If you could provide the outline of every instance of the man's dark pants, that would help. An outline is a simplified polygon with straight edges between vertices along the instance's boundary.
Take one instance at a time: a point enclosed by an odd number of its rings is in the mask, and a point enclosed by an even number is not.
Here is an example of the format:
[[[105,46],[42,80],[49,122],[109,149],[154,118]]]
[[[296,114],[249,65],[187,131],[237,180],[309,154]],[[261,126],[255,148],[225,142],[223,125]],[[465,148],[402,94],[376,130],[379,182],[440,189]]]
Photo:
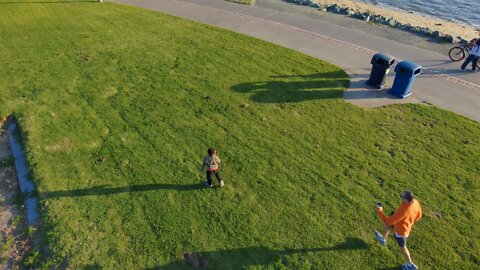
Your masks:
[[[469,63],[472,63],[472,70],[475,71],[476,71],[477,66],[479,59],[479,57],[474,55],[470,54],[462,65],[461,68],[463,70],[465,70]]]

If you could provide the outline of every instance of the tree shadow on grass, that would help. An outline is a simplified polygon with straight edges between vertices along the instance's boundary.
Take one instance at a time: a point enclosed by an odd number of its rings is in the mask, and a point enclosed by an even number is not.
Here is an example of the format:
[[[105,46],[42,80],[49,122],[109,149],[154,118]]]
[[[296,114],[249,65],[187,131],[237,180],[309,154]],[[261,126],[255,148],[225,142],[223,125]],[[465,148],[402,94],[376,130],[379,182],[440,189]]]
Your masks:
[[[102,270],[102,267],[97,264],[89,264],[91,265],[86,265],[81,269],[86,270]]]
[[[232,90],[242,93],[252,93],[251,100],[255,102],[264,103],[293,103],[311,100],[326,99],[337,99],[343,97],[343,90],[348,87],[349,83],[348,76],[342,71],[337,71],[333,72],[319,73],[303,75],[284,75],[271,77],[273,81],[257,82],[251,82],[239,84],[232,87]]]
[[[140,185],[124,187],[110,187],[106,185],[97,186],[89,188],[83,189],[62,190],[56,191],[45,192],[41,193],[41,197],[45,199],[68,197],[96,196],[102,196],[123,193],[129,193],[149,191],[156,190],[165,190],[188,191],[193,191],[202,189],[207,188],[200,183],[197,184],[186,185],[170,184],[154,184]]]
[[[329,80],[335,79],[344,78],[348,77],[346,73],[342,71],[338,70],[338,71],[327,72],[323,72],[307,74],[300,74],[284,75],[280,75],[272,76],[269,78],[276,79],[289,79],[293,78],[306,79],[331,79]]]
[[[368,249],[368,246],[362,239],[350,237],[343,242],[331,247],[317,248],[292,249],[284,250],[276,250],[265,247],[251,247],[226,250],[192,253],[186,253],[183,259],[175,261],[169,264],[146,269],[147,270],[187,269],[221,269],[221,267],[228,267],[228,269],[244,269],[254,265],[259,265],[266,266],[280,260],[283,264],[288,265],[288,260],[285,256],[304,253],[330,251],[342,251]]]

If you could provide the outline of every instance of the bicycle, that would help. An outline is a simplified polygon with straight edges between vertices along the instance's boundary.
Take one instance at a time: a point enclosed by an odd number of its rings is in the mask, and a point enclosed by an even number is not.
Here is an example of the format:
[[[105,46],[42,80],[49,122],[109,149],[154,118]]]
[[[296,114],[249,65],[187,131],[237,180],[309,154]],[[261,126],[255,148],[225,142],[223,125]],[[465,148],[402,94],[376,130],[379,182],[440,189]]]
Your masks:
[[[471,49],[471,45],[469,44],[461,46],[456,46],[450,49],[449,54],[449,58],[454,62],[458,62],[463,60],[468,56],[469,56]],[[477,63],[477,67],[480,68],[480,61],[478,65]]]

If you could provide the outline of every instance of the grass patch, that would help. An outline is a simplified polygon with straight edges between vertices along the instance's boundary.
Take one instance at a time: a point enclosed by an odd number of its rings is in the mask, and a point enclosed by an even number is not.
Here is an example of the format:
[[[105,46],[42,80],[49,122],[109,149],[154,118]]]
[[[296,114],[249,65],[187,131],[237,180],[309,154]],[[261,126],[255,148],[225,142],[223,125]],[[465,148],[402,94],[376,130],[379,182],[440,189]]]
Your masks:
[[[480,162],[479,124],[457,115],[432,107],[415,105],[393,106],[371,110],[358,108],[343,101],[341,92],[348,84],[347,75],[337,67],[278,46],[230,32],[153,12],[109,3],[81,3],[0,4],[0,75],[0,116],[14,112],[22,130],[22,137],[42,206],[45,239],[52,250],[52,256],[46,259],[34,251],[24,264],[38,268],[102,269],[186,269],[186,261],[207,264],[213,269],[351,269],[353,264],[359,269],[394,267],[402,262],[396,246],[379,247],[373,238],[372,231],[381,226],[374,212],[375,201],[382,201],[386,210],[394,210],[401,190],[412,189],[424,204],[425,218],[415,228],[410,242],[415,260],[423,269],[474,269],[480,262],[479,166]],[[223,174],[227,186],[222,189],[205,189],[200,183],[205,179],[197,170],[209,145],[217,147],[224,163]]]
[[[228,1],[242,4],[253,5],[256,3],[256,0],[225,0]]]

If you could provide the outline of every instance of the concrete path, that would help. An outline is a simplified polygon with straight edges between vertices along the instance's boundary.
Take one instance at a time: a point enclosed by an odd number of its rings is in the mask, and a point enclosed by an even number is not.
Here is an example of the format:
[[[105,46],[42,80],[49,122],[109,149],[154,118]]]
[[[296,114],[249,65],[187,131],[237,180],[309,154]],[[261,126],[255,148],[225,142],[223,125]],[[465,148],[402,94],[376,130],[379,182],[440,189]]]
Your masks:
[[[253,6],[249,6],[216,0],[113,0],[114,2],[127,4],[158,11],[231,30],[281,45],[330,62],[344,68],[349,74],[352,80],[352,85],[345,93],[345,98],[350,102],[359,106],[372,107],[381,106],[394,103],[413,102],[426,102],[455,112],[480,122],[480,74],[457,73],[458,63],[451,63],[445,55],[404,44],[352,29],[309,18],[305,16]],[[410,60],[418,63],[425,68],[424,72],[417,80],[412,97],[402,100],[387,95],[385,91],[381,91],[365,88],[364,81],[368,78],[370,70],[370,59],[375,52],[381,52],[390,54],[401,60]],[[390,74],[388,86],[392,84],[394,74]]]

